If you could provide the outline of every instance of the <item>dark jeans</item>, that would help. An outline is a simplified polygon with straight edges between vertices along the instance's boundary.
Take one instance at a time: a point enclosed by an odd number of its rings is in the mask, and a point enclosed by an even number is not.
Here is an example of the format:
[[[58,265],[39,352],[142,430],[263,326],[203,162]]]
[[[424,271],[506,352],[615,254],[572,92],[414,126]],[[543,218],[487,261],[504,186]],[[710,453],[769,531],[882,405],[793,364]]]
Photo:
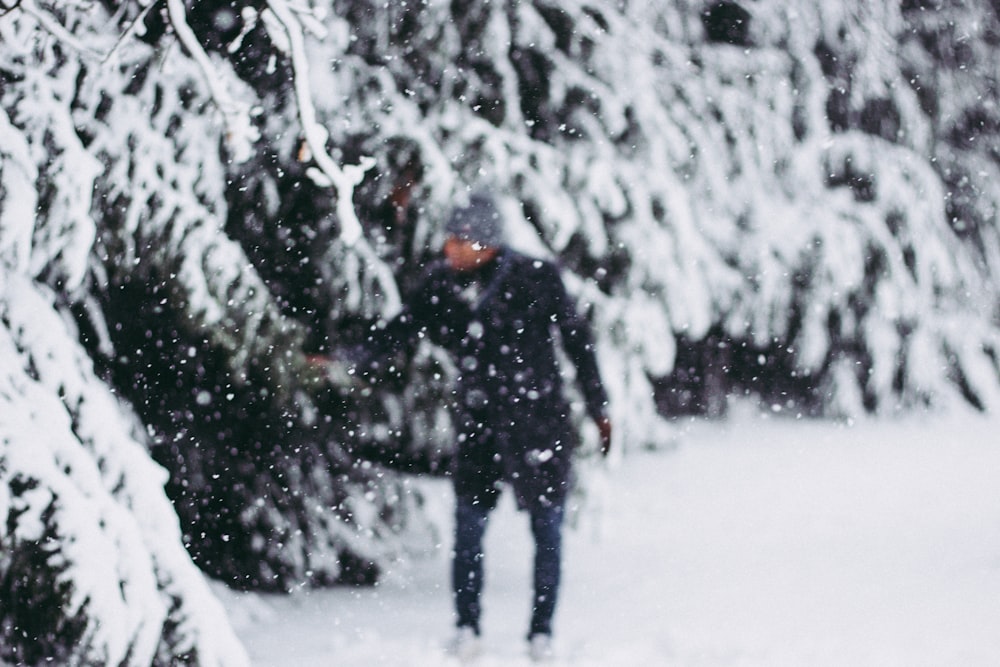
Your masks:
[[[459,627],[471,627],[478,636],[481,611],[480,597],[483,586],[483,537],[491,509],[469,499],[459,497],[456,504],[455,521],[455,543],[452,572],[452,584]],[[529,637],[538,634],[550,635],[552,619],[556,605],[561,567],[561,530],[564,512],[562,506],[554,505],[530,508],[530,524],[535,543],[534,574],[534,594]]]

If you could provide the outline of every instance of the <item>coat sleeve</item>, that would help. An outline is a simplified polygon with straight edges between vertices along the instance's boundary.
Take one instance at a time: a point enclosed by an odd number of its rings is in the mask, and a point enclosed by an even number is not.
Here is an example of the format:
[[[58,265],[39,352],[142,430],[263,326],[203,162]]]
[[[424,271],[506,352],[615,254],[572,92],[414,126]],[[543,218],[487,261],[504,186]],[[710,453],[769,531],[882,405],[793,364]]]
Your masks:
[[[564,350],[577,369],[577,381],[584,397],[588,414],[596,421],[606,416],[608,400],[601,378],[595,352],[594,340],[589,323],[579,312],[577,304],[568,293],[556,267],[548,264],[552,276],[547,278],[545,283],[552,286],[556,319],[563,343]]]

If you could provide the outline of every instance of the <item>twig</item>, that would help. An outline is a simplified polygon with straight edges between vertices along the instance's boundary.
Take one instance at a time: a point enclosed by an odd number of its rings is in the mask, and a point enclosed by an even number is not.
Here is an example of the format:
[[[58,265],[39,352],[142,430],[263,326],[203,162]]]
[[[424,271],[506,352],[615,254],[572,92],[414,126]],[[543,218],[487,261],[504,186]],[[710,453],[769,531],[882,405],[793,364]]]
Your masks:
[[[13,3],[0,9],[0,18],[15,10],[20,9],[37,20],[40,26],[62,42],[83,55],[99,60],[103,64],[108,63],[118,50],[121,44],[125,42],[139,27],[155,2],[151,3],[145,7],[108,52],[103,54],[98,50],[88,47],[49,14],[37,6],[33,0],[15,0]]]
[[[115,44],[103,58],[102,63],[106,63],[110,61],[118,51],[121,45],[137,32],[139,28],[143,23],[148,13],[156,4],[156,2],[150,2],[147,6],[142,9],[138,15],[129,25],[116,42]]]

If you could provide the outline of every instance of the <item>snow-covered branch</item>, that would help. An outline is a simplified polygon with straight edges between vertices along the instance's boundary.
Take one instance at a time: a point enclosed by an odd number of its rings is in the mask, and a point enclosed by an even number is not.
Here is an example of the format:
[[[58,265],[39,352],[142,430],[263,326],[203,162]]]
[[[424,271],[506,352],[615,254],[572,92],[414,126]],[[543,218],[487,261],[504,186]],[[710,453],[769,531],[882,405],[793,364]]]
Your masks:
[[[91,47],[68,30],[47,12],[38,7],[34,0],[19,0],[11,9],[17,7],[34,18],[40,26],[62,42],[82,55],[91,59],[102,60],[106,55]]]
[[[217,107],[224,117],[227,144],[232,152],[234,161],[238,163],[245,162],[252,154],[252,145],[259,137],[259,133],[252,123],[250,105],[236,100],[219,77],[217,65],[213,63],[201,45],[187,21],[186,12],[183,0],[165,0],[172,25],[180,41],[201,69],[204,80]]]
[[[150,2],[140,10],[140,11],[116,41],[114,45],[103,58],[103,62],[106,64],[111,62],[124,44],[143,29],[146,18],[149,13],[158,3]]]
[[[354,208],[354,191],[363,179],[366,172],[376,165],[372,158],[362,158],[358,164],[341,167],[328,152],[326,146],[328,131],[318,122],[309,79],[309,61],[306,51],[303,27],[285,0],[269,0],[268,6],[284,30],[294,73],[294,87],[300,121],[305,140],[318,169],[310,172],[313,179],[319,184],[334,187],[337,200],[336,209],[341,230],[341,238],[346,245],[355,249],[370,268],[374,269],[386,296],[386,311],[393,312],[400,308],[400,299],[392,272],[376,254],[364,236],[363,230]]]

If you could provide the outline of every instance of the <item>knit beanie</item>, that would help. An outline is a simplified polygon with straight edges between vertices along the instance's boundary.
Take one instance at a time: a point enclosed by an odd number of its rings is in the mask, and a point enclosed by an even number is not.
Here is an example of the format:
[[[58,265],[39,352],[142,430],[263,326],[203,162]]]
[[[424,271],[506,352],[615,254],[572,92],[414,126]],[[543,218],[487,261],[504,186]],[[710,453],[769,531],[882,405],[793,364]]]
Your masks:
[[[490,194],[482,191],[478,191],[470,195],[468,206],[454,208],[446,227],[446,234],[463,240],[478,243],[484,246],[496,248],[504,244],[502,221],[494,200]]]

